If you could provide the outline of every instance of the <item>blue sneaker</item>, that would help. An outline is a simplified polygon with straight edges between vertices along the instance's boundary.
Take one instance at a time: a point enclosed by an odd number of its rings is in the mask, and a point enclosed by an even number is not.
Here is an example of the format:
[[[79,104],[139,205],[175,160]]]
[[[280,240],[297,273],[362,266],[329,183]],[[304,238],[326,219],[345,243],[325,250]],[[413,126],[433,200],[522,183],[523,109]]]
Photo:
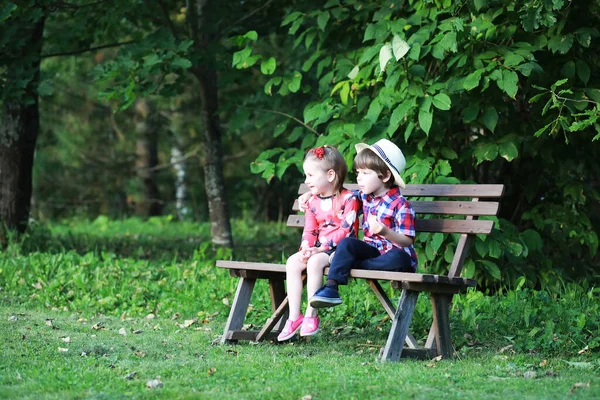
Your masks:
[[[336,306],[342,303],[342,300],[339,295],[338,290],[334,287],[330,285],[326,285],[321,288],[317,290],[310,300],[310,306],[317,309],[320,308],[324,308]]]

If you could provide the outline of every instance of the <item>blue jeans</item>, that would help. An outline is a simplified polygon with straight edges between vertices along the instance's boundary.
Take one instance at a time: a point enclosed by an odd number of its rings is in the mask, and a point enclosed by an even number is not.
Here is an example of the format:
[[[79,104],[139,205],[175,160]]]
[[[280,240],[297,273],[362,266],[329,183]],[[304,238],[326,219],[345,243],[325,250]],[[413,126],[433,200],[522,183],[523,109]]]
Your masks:
[[[347,284],[350,269],[381,270],[386,271],[409,272],[414,272],[411,262],[411,258],[405,251],[395,248],[384,254],[380,254],[379,250],[360,240],[355,238],[345,238],[340,241],[335,250],[335,254],[331,263],[329,273],[327,279],[335,280],[339,284]]]

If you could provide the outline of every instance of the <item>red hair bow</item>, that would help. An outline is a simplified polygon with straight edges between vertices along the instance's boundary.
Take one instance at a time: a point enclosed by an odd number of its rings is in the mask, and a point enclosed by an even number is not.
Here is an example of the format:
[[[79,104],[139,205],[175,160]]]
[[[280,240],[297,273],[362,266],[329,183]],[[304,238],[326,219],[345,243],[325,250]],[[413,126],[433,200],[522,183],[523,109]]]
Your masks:
[[[322,160],[325,154],[325,150],[324,147],[318,147],[313,150],[314,155],[319,159]]]

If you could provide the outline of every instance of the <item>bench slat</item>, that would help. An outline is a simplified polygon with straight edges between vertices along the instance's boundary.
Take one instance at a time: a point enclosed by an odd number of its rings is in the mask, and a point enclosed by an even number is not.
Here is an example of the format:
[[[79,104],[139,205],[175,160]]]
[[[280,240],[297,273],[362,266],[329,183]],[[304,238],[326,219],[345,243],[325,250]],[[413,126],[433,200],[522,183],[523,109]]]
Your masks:
[[[476,286],[476,281],[471,279],[456,277],[450,277],[441,275],[410,273],[400,272],[380,271],[353,269],[350,272],[350,276],[356,278],[396,281],[420,283],[431,283],[462,286]],[[279,272],[285,275],[285,264],[234,261],[223,260],[217,260],[216,265],[221,268],[245,270],[273,272]],[[323,271],[327,274],[328,268]]]
[[[495,222],[487,220],[459,220],[437,219],[421,219],[417,218],[416,223],[416,228],[417,232],[431,232],[454,233],[481,234],[489,234],[493,228]],[[304,227],[304,215],[289,215],[287,222],[287,226],[300,228]]]
[[[411,201],[410,203],[417,214],[429,214],[452,215],[492,216],[497,214],[499,207],[499,202],[476,202],[468,201],[464,202],[460,201]],[[299,211],[299,205],[298,200],[295,200],[293,207],[293,211]]]
[[[462,197],[485,198],[497,198],[502,196],[504,189],[504,185],[500,184],[409,184],[404,188],[400,190],[405,197]],[[301,184],[297,194],[302,194],[308,191],[308,187],[304,184]],[[344,186],[350,190],[358,190],[358,184],[345,184]]]

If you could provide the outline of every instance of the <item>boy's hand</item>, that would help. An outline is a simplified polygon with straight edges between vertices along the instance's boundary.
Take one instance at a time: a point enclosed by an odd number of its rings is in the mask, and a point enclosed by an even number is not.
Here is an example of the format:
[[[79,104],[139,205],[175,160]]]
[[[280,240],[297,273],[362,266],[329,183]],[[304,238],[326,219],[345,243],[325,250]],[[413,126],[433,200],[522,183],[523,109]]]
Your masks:
[[[369,226],[369,230],[374,234],[379,234],[383,235],[385,230],[385,225],[380,222],[375,215],[370,215],[367,219]]]
[[[311,193],[309,192],[303,194],[298,198],[299,206],[300,211],[305,212],[307,211],[308,207],[308,200],[310,199],[311,195]]]

